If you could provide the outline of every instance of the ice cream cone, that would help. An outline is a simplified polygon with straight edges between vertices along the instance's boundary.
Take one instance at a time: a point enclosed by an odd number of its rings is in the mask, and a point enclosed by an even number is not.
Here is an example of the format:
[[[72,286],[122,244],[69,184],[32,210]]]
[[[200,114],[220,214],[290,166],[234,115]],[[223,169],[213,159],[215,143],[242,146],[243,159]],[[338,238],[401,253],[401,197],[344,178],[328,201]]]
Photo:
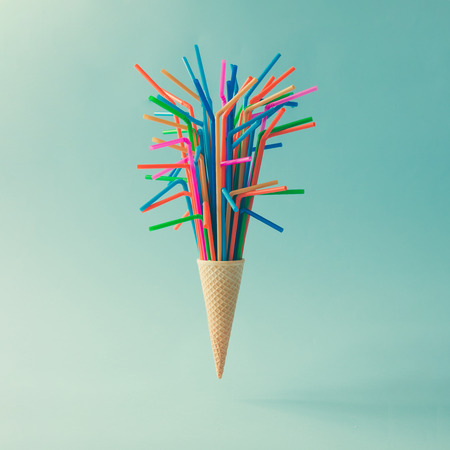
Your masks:
[[[209,261],[197,260],[206,308],[211,341],[217,374],[219,380],[223,373],[231,331],[242,275],[244,260],[232,261]]]

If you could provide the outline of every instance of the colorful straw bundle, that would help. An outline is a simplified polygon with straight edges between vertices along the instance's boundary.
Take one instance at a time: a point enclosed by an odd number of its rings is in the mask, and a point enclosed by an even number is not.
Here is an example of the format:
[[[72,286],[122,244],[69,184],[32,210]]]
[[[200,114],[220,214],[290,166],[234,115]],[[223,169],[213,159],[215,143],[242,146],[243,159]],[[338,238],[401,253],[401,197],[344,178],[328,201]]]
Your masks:
[[[253,211],[254,197],[260,195],[277,195],[304,194],[304,189],[289,189],[285,186],[277,186],[278,180],[260,182],[259,177],[264,150],[283,146],[280,142],[268,143],[269,139],[288,133],[315,127],[311,116],[278,126],[286,108],[298,107],[296,99],[317,90],[315,86],[294,94],[293,84],[274,93],[275,87],[294,71],[293,66],[277,78],[271,76],[263,85],[262,83],[281,55],[277,54],[257,78],[249,76],[240,88],[237,79],[238,66],[231,64],[229,80],[226,75],[226,60],[221,63],[219,96],[221,105],[215,114],[209,91],[198,46],[194,46],[201,82],[196,77],[187,59],[182,57],[194,87],[194,92],[163,68],[162,73],[195,100],[200,112],[196,119],[192,105],[159,86],[138,64],[134,66],[157,92],[156,97],[152,95],[148,98],[159,110],[152,116],[144,114],[145,119],[164,124],[171,127],[162,134],[177,134],[176,139],[166,141],[158,138],[153,138],[154,145],[150,146],[150,151],[168,147],[175,150],[176,162],[161,164],[140,164],[137,169],[162,169],[153,175],[146,175],[146,179],[167,182],[166,186],[139,209],[146,212],[178,198],[185,197],[188,209],[183,216],[174,220],[149,227],[150,231],[172,226],[176,230],[185,222],[191,222],[194,236],[199,253],[199,268],[206,305],[210,332],[218,377],[222,376],[243,267],[243,254],[250,216],[280,233],[284,229]],[[181,192],[161,198],[178,185],[182,188]],[[173,120],[165,120],[164,116],[171,116]],[[179,176],[183,168],[185,176]]]

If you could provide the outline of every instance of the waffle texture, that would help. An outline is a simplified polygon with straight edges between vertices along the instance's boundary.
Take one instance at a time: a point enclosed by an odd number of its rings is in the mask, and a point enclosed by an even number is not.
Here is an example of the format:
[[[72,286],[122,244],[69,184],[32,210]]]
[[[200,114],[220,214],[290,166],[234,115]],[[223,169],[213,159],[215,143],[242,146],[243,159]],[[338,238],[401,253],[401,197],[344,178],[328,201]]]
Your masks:
[[[207,261],[197,260],[206,308],[210,335],[218,379],[222,378],[235,310],[237,300],[239,292],[244,262],[244,260],[234,261]]]

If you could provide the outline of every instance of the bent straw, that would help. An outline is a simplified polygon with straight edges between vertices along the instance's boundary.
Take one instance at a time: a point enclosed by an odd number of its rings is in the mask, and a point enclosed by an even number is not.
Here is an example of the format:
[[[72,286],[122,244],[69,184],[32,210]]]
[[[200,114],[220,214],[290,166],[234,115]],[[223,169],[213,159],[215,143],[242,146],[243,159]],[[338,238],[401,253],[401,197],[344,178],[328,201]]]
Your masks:
[[[204,227],[207,229],[208,237],[208,239],[210,243],[210,252],[211,260],[215,262],[216,258],[214,243],[213,229],[212,227],[210,210],[208,202],[203,202]]]
[[[222,116],[227,114],[240,98],[258,81],[254,78],[241,88],[241,90],[224,106],[217,112],[215,117],[216,135],[216,180],[216,215],[217,237],[217,260],[222,261],[222,205],[221,198],[222,176],[220,164],[221,158],[221,151],[220,120]],[[222,130],[222,134],[225,135],[225,130]]]
[[[203,65],[198,45],[194,45],[194,48],[196,56],[198,66],[201,79],[204,91],[211,107],[212,109],[212,100],[211,100],[207,84]]]
[[[155,117],[145,114],[143,116],[144,119],[152,121],[166,125],[171,126],[173,126],[182,130],[186,130],[187,132],[187,126],[174,122],[169,121]]]
[[[238,212],[239,209],[238,208],[233,200],[226,189],[227,188],[222,188],[222,193],[225,198],[234,212]]]
[[[167,227],[169,227],[176,224],[186,222],[192,220],[200,220],[202,219],[202,215],[198,214],[194,214],[194,215],[189,216],[178,219],[173,220],[155,225],[149,227],[149,231],[153,231]]]
[[[169,72],[162,68],[161,72],[168,78],[197,101],[200,102],[200,97],[196,94],[191,90],[175,77],[169,73]]]
[[[296,88],[292,85],[274,94],[273,94],[265,99],[247,107],[247,108],[243,110],[243,123],[247,122],[250,115],[253,110],[268,103],[282,95],[283,95],[295,89]],[[244,140],[239,153],[239,157],[248,156],[248,151],[247,153],[249,140],[248,138]],[[238,188],[243,187],[244,179],[244,171],[239,171],[239,175]]]
[[[252,157],[250,156],[246,157],[229,160],[223,161],[219,164],[222,166],[232,165],[237,164],[249,162],[252,160]]]
[[[169,202],[184,196],[192,197],[190,193],[186,191],[182,191],[178,193],[177,193],[162,200],[158,202],[156,202],[146,208],[145,210],[141,211],[143,213],[151,210]]]
[[[268,220],[254,212],[245,208],[241,208],[240,212],[238,213],[242,214],[245,213],[250,216],[251,216],[279,232],[283,232],[284,230],[283,228]]]
[[[281,186],[262,190],[252,190],[241,193],[237,195],[236,200],[236,206],[241,210],[241,201],[247,197],[252,197],[252,201],[254,196],[261,195],[265,193],[270,193],[275,192],[284,191],[288,188],[285,186]],[[236,251],[235,245],[236,241],[237,230],[239,223],[238,217],[233,217],[233,222],[232,231],[230,239],[229,252],[231,258],[233,258]],[[242,231],[242,225],[241,228]]]

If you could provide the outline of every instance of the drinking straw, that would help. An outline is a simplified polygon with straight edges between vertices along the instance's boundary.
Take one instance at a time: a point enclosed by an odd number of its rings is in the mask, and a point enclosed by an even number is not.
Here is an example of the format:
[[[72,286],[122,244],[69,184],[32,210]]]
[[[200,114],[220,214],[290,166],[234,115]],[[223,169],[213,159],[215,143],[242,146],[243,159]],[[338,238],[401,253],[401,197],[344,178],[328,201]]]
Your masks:
[[[224,93],[225,80],[226,66],[226,60],[223,59],[221,62],[220,82],[219,91],[219,95],[222,101],[222,107],[223,105],[224,107],[227,102],[227,100]]]
[[[144,119],[160,123],[165,125],[172,126],[173,126],[182,130],[186,130],[187,132],[187,126],[174,122],[169,121],[155,117],[145,114],[143,116]]]
[[[192,97],[200,103],[200,99],[198,95],[196,94],[191,90],[175,77],[169,73],[169,72],[162,68],[161,72],[168,78],[186,92]]]
[[[239,212],[239,214],[241,214],[245,213],[251,216],[265,224],[276,230],[283,233],[284,229],[283,228],[268,220],[254,212],[245,208],[241,208]]]
[[[234,212],[238,212],[239,209],[238,208],[233,200],[226,189],[227,188],[222,188],[222,193],[225,198]]]
[[[242,163],[250,162],[252,159],[251,155],[247,157],[240,158],[229,160],[223,161],[219,164],[222,166],[232,165]]]
[[[315,122],[311,122],[303,125],[301,125],[287,129],[273,133],[271,133],[271,137],[275,137],[281,135],[289,133],[296,131],[299,131],[304,129],[311,128],[316,126]]]
[[[193,187],[194,201],[195,208],[194,209],[194,213],[197,214],[201,212],[201,208],[199,196],[197,179],[196,174],[193,157],[192,149],[190,140],[186,138],[180,138],[175,140],[164,143],[153,145],[149,147],[152,151],[153,150],[165,147],[171,144],[177,144],[182,142],[186,144],[188,153],[188,162],[189,164]],[[204,238],[203,234],[200,229],[200,234],[199,238],[200,244],[200,253],[203,258],[206,258],[206,250]],[[200,228],[204,227],[200,219],[199,224]],[[192,133],[191,128],[190,130],[190,136]]]
[[[258,80],[247,93],[245,97],[244,98],[244,110],[246,106],[247,108],[249,98],[258,85],[272,68],[281,56],[281,54],[277,53],[270,63],[268,65],[257,79]]]
[[[203,202],[204,227],[206,227],[208,234],[208,238],[210,245],[210,254],[211,260],[215,261],[216,259],[215,248],[213,244],[214,242],[213,229],[211,221],[211,217],[209,203],[207,202]]]
[[[266,193],[262,195],[285,195],[300,194],[304,194],[304,189],[290,189],[292,190],[288,190],[280,192]]]
[[[155,180],[159,178],[161,176],[169,172],[170,170],[170,168],[166,168],[157,173],[152,175],[152,179]],[[177,162],[177,164],[182,163],[188,162],[186,157]]]
[[[156,202],[147,207],[145,210],[141,211],[143,213],[151,210],[162,205],[181,197],[186,196],[192,197],[190,193],[186,191],[182,191],[178,193],[177,193],[162,200],[158,202]]]
[[[212,109],[212,103],[207,84],[203,65],[198,45],[194,45],[194,49],[196,54],[197,62],[201,79],[204,91],[208,100],[208,102]]]
[[[137,165],[137,169],[147,169],[166,168],[170,168],[168,169],[175,168],[183,168],[185,169],[189,167],[189,166],[190,165],[186,164],[174,163],[176,164],[143,164]]]
[[[161,176],[157,178],[157,180],[162,181],[171,181],[182,180],[186,182],[187,182],[187,178],[183,177],[173,176]],[[152,175],[147,175],[146,174],[145,179],[148,179],[153,180]]]
[[[281,143],[276,143],[274,144],[266,144],[265,146],[265,150],[269,149],[278,148],[282,147],[284,145]],[[251,151],[254,152],[256,149],[256,147],[252,147]]]
[[[252,197],[266,193],[284,191],[288,188],[285,186],[276,187],[262,190],[253,190],[242,192],[236,196],[236,204],[237,208],[241,209],[241,201],[247,197]],[[238,217],[233,217],[233,221],[232,230],[230,238],[229,250],[228,252],[232,260],[236,252],[235,245],[237,233],[238,225],[239,227],[239,222]],[[241,230],[242,232],[242,225]]]
[[[198,214],[194,214],[186,217],[184,217],[155,225],[149,227],[149,231],[153,231],[174,225],[179,223],[186,222],[192,220],[202,220],[202,215]]]
[[[165,111],[158,111],[154,112],[154,115],[157,116],[171,116],[173,115],[169,112]]]
[[[230,110],[243,95],[258,81],[254,78],[243,86],[239,92],[225,105],[217,112],[215,117],[216,135],[216,178],[217,176],[216,185],[216,213],[217,221],[216,219],[217,235],[217,260],[221,262],[222,258],[222,211],[221,192],[223,175],[221,172],[220,161],[226,158],[221,158],[221,153],[220,119],[227,115]],[[225,136],[225,130],[222,130],[222,134]]]
[[[162,134],[177,134],[177,130],[176,129],[174,130],[164,130],[163,129]],[[184,130],[181,130],[182,133],[186,133],[188,131]]]

